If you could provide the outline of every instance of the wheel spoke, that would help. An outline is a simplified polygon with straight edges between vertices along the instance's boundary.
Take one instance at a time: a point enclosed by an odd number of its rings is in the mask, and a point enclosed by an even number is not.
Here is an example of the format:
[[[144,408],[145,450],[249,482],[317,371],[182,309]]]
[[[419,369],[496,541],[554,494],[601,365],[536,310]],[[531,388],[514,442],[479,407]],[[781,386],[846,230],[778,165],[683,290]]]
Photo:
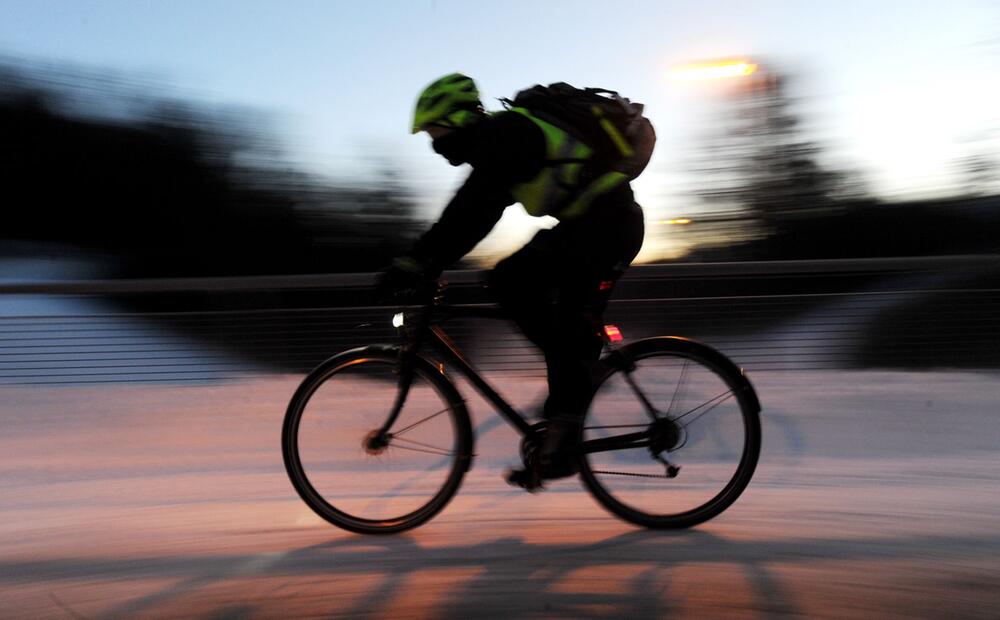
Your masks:
[[[596,389],[584,429],[581,464],[582,480],[598,501],[616,515],[634,523],[655,528],[687,527],[714,517],[732,503],[745,488],[756,465],[760,447],[759,418],[743,399],[744,380],[730,366],[717,362],[718,355],[699,344],[663,338],[633,344],[622,355],[633,363],[609,366],[607,375]],[[652,422],[648,420],[650,408],[643,396],[651,400],[656,414]],[[683,462],[674,460],[675,452]]]
[[[289,406],[282,433],[282,447],[285,464],[295,489],[310,508],[333,524],[361,534],[398,532],[420,525],[441,510],[459,487],[473,449],[467,413],[449,380],[422,362],[414,364],[407,392],[393,378],[399,361],[397,352],[370,348],[352,355],[344,354],[307,376]]]
[[[451,408],[445,408],[424,418],[413,423],[399,430],[392,433],[395,438],[402,434],[414,428],[419,425],[424,423],[444,413],[448,412]]]
[[[685,382],[689,365],[689,360],[685,359],[678,380],[677,386],[676,386],[666,413],[667,417],[670,417],[670,415],[676,402],[681,402],[678,398],[679,394],[683,397],[681,389]]]
[[[682,414],[673,419],[678,422],[687,416],[707,406],[708,408],[700,412],[692,419],[685,422],[683,426],[688,426],[703,416],[716,408],[730,398],[734,397],[734,392],[729,390]]]
[[[452,452],[433,450],[425,449],[402,445],[395,445],[394,443],[394,447],[401,450],[406,450],[449,457],[457,454]]]
[[[396,447],[402,449],[407,449],[426,452],[446,456],[454,456],[456,453],[452,451],[406,438],[400,438],[397,436],[393,436],[390,443]],[[408,444],[414,444],[415,446],[419,446],[424,449],[420,449],[407,445],[399,445],[394,442],[405,442]]]

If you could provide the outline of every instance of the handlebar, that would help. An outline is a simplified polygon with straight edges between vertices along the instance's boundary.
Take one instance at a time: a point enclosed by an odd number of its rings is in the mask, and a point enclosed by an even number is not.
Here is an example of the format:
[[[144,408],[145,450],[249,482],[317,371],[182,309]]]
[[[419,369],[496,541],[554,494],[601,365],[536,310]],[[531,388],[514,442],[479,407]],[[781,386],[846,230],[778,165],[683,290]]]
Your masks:
[[[413,294],[409,295],[408,303],[404,304],[403,311],[409,313],[427,315],[432,324],[451,318],[467,318],[510,319],[509,313],[496,303],[484,304],[449,304],[445,300],[448,283],[443,280],[429,281],[423,286],[415,290]]]

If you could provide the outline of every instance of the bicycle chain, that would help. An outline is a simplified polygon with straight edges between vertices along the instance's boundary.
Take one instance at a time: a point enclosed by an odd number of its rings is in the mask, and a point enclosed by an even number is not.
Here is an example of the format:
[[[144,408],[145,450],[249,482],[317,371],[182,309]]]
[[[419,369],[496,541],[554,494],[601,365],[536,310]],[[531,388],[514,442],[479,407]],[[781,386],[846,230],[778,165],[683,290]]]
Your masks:
[[[591,470],[591,473],[595,474],[614,475],[648,478],[662,478],[671,479],[671,476],[663,475],[648,474],[625,472],[605,471],[601,470]]]

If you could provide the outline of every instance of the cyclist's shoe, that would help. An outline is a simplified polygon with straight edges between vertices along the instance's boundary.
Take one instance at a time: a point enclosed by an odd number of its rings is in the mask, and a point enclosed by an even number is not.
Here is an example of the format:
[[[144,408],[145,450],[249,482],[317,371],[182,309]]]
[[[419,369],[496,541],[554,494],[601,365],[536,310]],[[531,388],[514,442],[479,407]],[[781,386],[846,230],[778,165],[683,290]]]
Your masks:
[[[512,486],[520,487],[532,493],[538,492],[545,489],[541,479],[537,474],[534,468],[526,467],[519,469],[513,469],[507,470],[505,477],[506,481]]]
[[[506,472],[505,477],[506,481],[513,486],[521,487],[530,492],[537,492],[545,488],[544,481],[574,476],[578,472],[578,468],[574,457],[570,457],[545,464],[538,463],[518,469],[511,469]]]
[[[579,471],[575,455],[569,454],[544,462],[540,466],[540,475],[543,480],[559,479],[576,475]]]
[[[578,472],[577,459],[581,434],[581,425],[578,419],[567,417],[554,417],[547,420],[537,459],[540,476],[544,479],[554,479],[572,476]]]
[[[580,431],[579,422],[572,419],[554,418],[546,421],[542,435],[536,446],[530,446],[525,453],[525,464],[523,468],[511,470],[507,473],[506,479],[510,484],[524,488],[532,493],[544,488],[543,481],[568,477],[578,473],[577,456]]]

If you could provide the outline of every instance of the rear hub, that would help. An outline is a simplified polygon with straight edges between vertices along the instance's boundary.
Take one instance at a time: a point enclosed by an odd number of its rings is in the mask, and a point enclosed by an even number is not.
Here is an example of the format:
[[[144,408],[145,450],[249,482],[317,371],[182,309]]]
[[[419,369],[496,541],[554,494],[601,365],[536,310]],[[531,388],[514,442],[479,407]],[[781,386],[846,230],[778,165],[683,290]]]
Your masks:
[[[684,440],[684,429],[674,421],[666,418],[662,418],[653,423],[649,428],[650,438],[649,450],[652,454],[657,455],[665,451],[672,451],[680,447]]]

